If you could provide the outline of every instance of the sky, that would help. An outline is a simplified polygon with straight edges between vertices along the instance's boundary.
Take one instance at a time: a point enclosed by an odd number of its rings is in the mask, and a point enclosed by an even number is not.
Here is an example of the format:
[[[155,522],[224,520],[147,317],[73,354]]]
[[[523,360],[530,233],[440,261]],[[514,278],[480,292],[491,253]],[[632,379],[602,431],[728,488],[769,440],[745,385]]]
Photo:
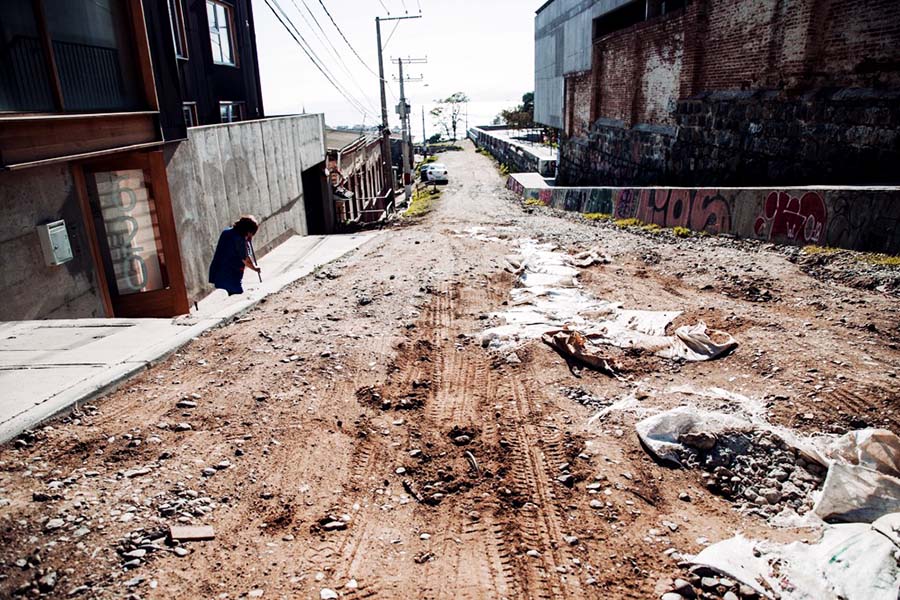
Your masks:
[[[413,108],[412,129],[414,140],[422,139],[422,110],[424,106],[427,136],[439,131],[428,113],[434,101],[460,91],[469,96],[468,125],[488,124],[501,110],[520,104],[522,95],[534,88],[534,12],[545,0],[267,0],[286,13],[312,51],[351,100],[347,100],[314,65],[276,17],[266,0],[253,0],[264,107],[267,115],[322,112],[328,126],[365,124],[370,125],[380,122],[380,104],[375,17],[417,16],[421,7],[422,18],[381,23],[389,121],[395,127],[400,123],[394,109],[399,97],[398,66],[390,60],[398,57],[427,58],[427,64],[404,65],[405,76],[423,77],[423,82],[406,82],[406,93]],[[323,4],[349,42],[345,42],[323,8]]]

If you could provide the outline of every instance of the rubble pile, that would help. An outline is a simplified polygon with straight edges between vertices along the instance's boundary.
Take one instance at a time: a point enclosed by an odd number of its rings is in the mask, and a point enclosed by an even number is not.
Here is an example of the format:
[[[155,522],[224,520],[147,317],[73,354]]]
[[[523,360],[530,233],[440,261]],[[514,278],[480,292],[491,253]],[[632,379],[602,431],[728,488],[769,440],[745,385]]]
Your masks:
[[[726,434],[684,433],[679,438],[683,448],[680,458],[685,467],[702,469],[701,476],[704,484],[709,490],[738,504],[740,509],[767,518],[773,516],[787,507],[802,515],[812,508],[811,492],[821,486],[825,476],[825,468],[802,457],[798,451],[770,432],[758,431],[748,433],[738,432]]]
[[[665,586],[670,590],[661,594],[661,600],[757,600],[762,597],[756,590],[749,586],[720,575],[709,569],[699,567],[694,569],[684,578],[675,579],[672,584]]]

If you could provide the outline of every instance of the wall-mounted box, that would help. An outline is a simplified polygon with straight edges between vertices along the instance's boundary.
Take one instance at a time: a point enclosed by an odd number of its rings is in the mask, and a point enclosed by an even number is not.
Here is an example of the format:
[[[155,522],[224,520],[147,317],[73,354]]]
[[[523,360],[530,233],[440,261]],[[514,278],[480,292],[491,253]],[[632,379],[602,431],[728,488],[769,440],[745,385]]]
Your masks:
[[[39,236],[44,257],[46,264],[50,266],[57,266],[73,259],[73,255],[64,219],[50,223],[39,225],[37,231]]]

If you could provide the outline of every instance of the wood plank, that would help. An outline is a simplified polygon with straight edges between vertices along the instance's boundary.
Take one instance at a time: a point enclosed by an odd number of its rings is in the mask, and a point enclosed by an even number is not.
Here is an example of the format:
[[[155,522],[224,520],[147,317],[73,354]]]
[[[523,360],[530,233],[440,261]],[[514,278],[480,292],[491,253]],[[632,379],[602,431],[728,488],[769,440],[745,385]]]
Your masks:
[[[148,37],[146,29],[146,23],[141,0],[129,0],[128,9],[131,18],[133,38],[142,79],[146,105],[153,110],[159,110],[159,106]]]
[[[113,317],[114,313],[111,296],[101,255],[99,243],[88,196],[85,177],[83,168],[78,164],[72,164],[71,169],[75,185],[76,194],[79,202],[93,260],[96,282],[106,317]]]
[[[23,119],[3,119],[0,129],[0,153],[4,161],[3,166],[67,157],[105,150],[118,149],[139,144],[163,141],[156,120],[156,113],[119,113],[86,118],[79,115],[72,115],[65,118],[45,119],[32,117]]]

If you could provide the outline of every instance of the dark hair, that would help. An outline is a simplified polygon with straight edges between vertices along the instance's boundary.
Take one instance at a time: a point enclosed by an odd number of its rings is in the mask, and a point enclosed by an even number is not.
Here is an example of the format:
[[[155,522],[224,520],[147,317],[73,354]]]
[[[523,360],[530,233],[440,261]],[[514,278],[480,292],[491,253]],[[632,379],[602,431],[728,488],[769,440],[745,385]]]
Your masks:
[[[233,224],[233,229],[242,235],[255,234],[258,230],[259,226],[255,217],[251,215],[244,215]]]

